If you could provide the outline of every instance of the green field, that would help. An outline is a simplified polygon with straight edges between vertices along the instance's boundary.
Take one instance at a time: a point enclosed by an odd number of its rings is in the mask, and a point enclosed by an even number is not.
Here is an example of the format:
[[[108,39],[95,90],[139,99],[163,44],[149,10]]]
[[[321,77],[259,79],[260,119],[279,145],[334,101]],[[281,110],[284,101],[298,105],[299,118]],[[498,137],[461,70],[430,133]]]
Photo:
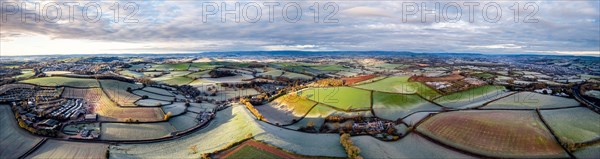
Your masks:
[[[21,78],[28,78],[33,76],[34,74],[35,76],[35,72],[31,69],[21,69],[21,74],[19,75],[13,76],[12,78],[20,79]]]
[[[186,158],[197,157],[199,154],[212,152],[226,148],[231,143],[242,141],[247,134],[251,133],[256,140],[278,147],[291,152],[303,155],[312,156],[346,157],[346,153],[339,143],[339,134],[318,134],[304,133],[285,129],[265,123],[257,121],[249,111],[243,105],[235,105],[218,112],[217,117],[206,127],[190,134],[176,139],[152,143],[136,144],[120,144],[115,146],[110,152],[110,158]],[[198,153],[193,155],[188,148],[195,145],[198,147]]]
[[[228,158],[225,159],[238,159],[242,158],[249,159],[280,159],[280,157],[270,153],[266,151],[261,150],[253,146],[244,146],[232,154],[226,157]]]
[[[179,86],[180,85],[185,85],[190,83],[195,80],[194,79],[187,77],[182,76],[178,77],[173,77],[169,79],[161,81],[159,82],[169,85],[175,85]]]
[[[187,75],[186,76],[186,77],[193,78],[209,77],[208,73],[212,70],[206,70],[204,71],[203,71],[191,73]]]
[[[161,88],[153,87],[144,87],[142,90],[157,94],[168,96],[172,96],[174,95],[167,90]]]
[[[457,92],[442,96],[433,100],[435,102],[442,105],[447,107],[458,108],[464,108],[483,105],[486,102],[498,98],[502,97],[506,92],[504,86],[487,85],[485,86],[481,86],[462,91]]]
[[[115,80],[99,80],[99,81],[102,86],[103,91],[106,92],[106,93],[111,100],[117,103],[121,106],[135,106],[134,102],[141,98],[141,97],[131,93],[127,92],[127,88],[136,89],[140,88],[143,86],[137,84],[124,82]]]
[[[118,73],[125,76],[136,78],[141,78],[145,76],[144,73],[128,70],[122,70],[124,71],[119,71]]]
[[[421,111],[438,111],[442,108],[423,99],[417,95],[410,95],[389,93],[379,92],[374,92],[373,97],[373,108],[375,115],[381,118],[392,120],[397,120],[398,118],[402,118],[414,112]]]
[[[408,94],[412,94],[416,93],[428,99],[432,99],[440,95],[440,94],[423,84],[418,82],[408,82],[409,76],[394,76],[390,77],[375,82],[359,85],[355,85],[354,87],[378,91],[386,92],[399,93]]]
[[[38,78],[21,81],[21,82],[26,83],[28,83],[43,86],[61,86],[80,87],[99,87],[98,81],[96,79],[88,78],[79,78],[59,77],[41,77],[43,78]]]
[[[152,68],[147,69],[149,70],[153,70],[168,71],[172,70],[179,71],[188,70],[189,66],[190,68],[190,63],[179,63],[175,64],[158,64],[152,65]]]
[[[191,63],[189,69],[192,70],[209,70],[214,68],[218,66],[219,65],[214,65],[209,62],[202,62],[198,63]]]
[[[340,109],[346,110],[355,109],[370,109],[370,92],[368,91],[350,87],[330,87],[328,88],[310,88],[303,90],[299,92],[299,96],[305,97],[309,99],[317,102],[326,104],[331,105]]]
[[[494,78],[495,76],[495,75],[488,73],[476,73],[478,74],[473,74],[473,76],[481,78],[486,79]]]
[[[139,96],[148,96],[148,98],[160,100],[167,101],[172,101],[176,98],[175,97],[169,96],[165,96],[160,94],[152,93],[147,91],[141,90],[136,90],[132,92]]]
[[[351,137],[351,139],[361,150],[360,155],[365,158],[416,158],[424,159],[443,158],[475,158],[459,152],[454,151],[429,141],[422,137],[413,133],[411,133],[405,137],[398,141],[387,142],[383,142],[374,138],[370,136],[359,136]]]
[[[100,140],[135,140],[154,139],[159,138],[170,135],[170,133],[175,131],[172,125],[167,122],[160,122],[158,123],[147,123],[139,124],[117,123],[103,123],[101,126],[101,132]]]
[[[534,109],[538,108],[542,109],[549,108],[559,108],[564,107],[577,106],[581,104],[574,99],[561,97],[530,92],[520,92],[515,94],[501,99],[493,102],[483,107],[483,109]]]
[[[32,148],[39,142],[43,139],[33,135],[18,126],[17,122],[14,115],[12,111],[8,105],[0,105],[0,126],[2,130],[0,133],[0,158],[18,158]]]
[[[574,108],[551,110],[542,110],[541,113],[547,123],[561,141],[572,143],[579,143],[588,141],[596,139],[600,139],[600,115],[585,107],[578,107]]]
[[[310,79],[313,77],[307,75],[290,72],[279,70],[272,70],[262,73],[258,74],[261,76],[270,76],[274,78],[277,77],[281,76],[286,77],[290,79]]]

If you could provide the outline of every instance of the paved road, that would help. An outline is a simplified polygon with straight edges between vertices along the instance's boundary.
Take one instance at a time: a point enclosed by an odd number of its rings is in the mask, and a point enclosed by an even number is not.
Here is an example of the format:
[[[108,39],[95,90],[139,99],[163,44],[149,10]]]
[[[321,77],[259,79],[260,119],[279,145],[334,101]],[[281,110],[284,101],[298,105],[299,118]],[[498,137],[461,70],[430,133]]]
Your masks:
[[[580,91],[580,86],[582,85],[576,85],[572,87],[573,95],[575,98],[577,100],[584,103],[586,105],[591,108],[595,111],[599,113],[600,113],[600,106],[596,105],[592,102],[587,100],[581,96]]]

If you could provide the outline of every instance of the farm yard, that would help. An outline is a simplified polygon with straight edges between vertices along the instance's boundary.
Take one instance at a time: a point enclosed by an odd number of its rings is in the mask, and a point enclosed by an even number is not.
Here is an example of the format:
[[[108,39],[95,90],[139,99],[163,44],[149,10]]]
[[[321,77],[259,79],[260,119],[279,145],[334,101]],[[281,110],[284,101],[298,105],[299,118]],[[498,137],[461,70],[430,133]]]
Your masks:
[[[431,117],[417,127],[417,131],[444,144],[473,153],[488,156],[511,158],[520,157],[568,157],[567,154],[555,140],[552,135],[539,119],[534,111],[456,111],[454,112],[441,113]]]

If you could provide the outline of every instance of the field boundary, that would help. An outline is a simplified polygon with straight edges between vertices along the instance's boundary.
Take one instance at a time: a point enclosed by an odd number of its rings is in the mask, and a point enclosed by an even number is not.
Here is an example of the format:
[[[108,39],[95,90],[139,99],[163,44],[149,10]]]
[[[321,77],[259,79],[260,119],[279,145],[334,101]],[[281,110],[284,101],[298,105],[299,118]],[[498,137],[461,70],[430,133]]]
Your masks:
[[[548,131],[553,138],[554,138],[556,142],[565,152],[566,153],[572,158],[576,158],[564,145],[560,140],[555,134],[554,129],[553,131],[551,127],[549,127],[545,120],[540,111],[540,109],[537,109],[535,110],[536,114],[544,126]]]
[[[34,152],[45,143],[48,139],[49,138],[42,138],[42,140],[40,141],[25,153],[19,157],[19,159],[23,159],[30,155]]]

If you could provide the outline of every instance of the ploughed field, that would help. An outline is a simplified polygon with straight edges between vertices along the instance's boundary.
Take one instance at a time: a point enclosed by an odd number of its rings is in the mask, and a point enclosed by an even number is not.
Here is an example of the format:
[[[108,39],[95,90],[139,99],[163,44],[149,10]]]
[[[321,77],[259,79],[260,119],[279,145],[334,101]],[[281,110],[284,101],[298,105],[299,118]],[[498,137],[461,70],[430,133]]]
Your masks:
[[[444,144],[477,154],[487,156],[512,158],[517,157],[568,157],[566,153],[542,122],[539,119],[534,111],[456,111],[454,112],[440,113],[429,118],[417,127],[417,131]]]

